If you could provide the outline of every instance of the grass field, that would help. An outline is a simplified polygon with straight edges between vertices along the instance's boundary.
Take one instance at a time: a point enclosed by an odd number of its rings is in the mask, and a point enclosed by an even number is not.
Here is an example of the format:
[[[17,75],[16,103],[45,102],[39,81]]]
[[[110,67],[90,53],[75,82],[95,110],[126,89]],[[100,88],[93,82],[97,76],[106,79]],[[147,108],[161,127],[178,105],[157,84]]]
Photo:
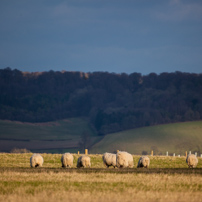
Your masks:
[[[71,118],[73,119],[69,119],[52,122],[40,123],[34,123],[18,122],[12,121],[0,120],[0,151],[8,152],[15,147],[20,148],[25,148],[32,151],[43,152],[48,151],[46,152],[52,153],[56,152],[61,153],[65,152],[67,149],[75,152],[78,151],[78,144],[80,140],[83,133],[87,133],[91,138],[91,143],[95,142],[100,137],[97,137],[95,132],[89,124],[85,119],[75,118]]]
[[[150,154],[151,150],[153,150],[155,154],[161,154],[165,155],[168,150],[170,156],[174,153],[177,155],[185,155],[185,151],[198,152],[198,155],[202,154],[202,140],[201,136],[202,132],[202,121],[186,122],[153,126],[134,129],[106,135],[102,137],[97,135],[93,128],[89,125],[88,120],[77,118],[44,123],[26,123],[0,120],[0,151],[9,152],[15,147],[20,148],[25,148],[34,152],[61,153],[68,151],[76,153],[79,149],[78,144],[81,139],[82,134],[86,133],[89,137],[90,153],[96,153],[113,152],[119,150],[125,150],[134,154],[142,154],[142,152]]]
[[[49,140],[67,140],[72,139],[79,138],[84,131],[86,131],[90,136],[94,136],[96,135],[85,119],[75,118],[71,118],[73,119],[69,119],[52,122],[36,123],[31,123],[12,121],[0,120],[0,127],[1,129],[0,134],[0,138],[3,139],[28,140],[44,140],[42,141]]]
[[[91,150],[92,153],[96,153],[98,152],[103,153],[106,151],[112,152],[118,150],[125,150],[131,153],[140,155],[144,151],[150,154],[151,150],[154,150],[155,154],[161,154],[165,155],[168,150],[170,155],[174,153],[177,155],[185,155],[185,151],[190,151],[195,152],[202,153],[202,140],[201,136],[202,132],[202,121],[195,121],[193,122],[188,122],[169,124],[140,128],[124,131],[107,135],[99,142],[92,147]]]
[[[92,166],[90,169],[76,169],[76,162],[79,156],[74,153],[74,164],[73,168],[62,168],[60,160],[62,154],[41,154],[44,158],[44,163],[42,168],[30,168],[29,160],[32,154],[16,154],[0,153],[0,201],[50,201],[88,201],[92,202],[109,201],[163,201],[182,201],[186,202],[195,201],[202,201],[202,158],[197,158],[200,160],[196,169],[189,169],[185,162],[185,157],[150,156],[151,165],[149,169],[144,169],[136,168],[137,163],[140,156],[134,155],[134,168],[130,169],[117,169],[111,168],[107,169],[103,166],[101,155],[90,155]]]

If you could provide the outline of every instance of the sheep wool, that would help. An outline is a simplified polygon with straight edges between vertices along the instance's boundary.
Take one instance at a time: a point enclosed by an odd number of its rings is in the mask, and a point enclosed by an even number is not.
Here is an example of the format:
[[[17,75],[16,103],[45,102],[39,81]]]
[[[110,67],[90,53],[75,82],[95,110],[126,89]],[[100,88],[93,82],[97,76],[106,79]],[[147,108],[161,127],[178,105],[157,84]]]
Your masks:
[[[89,167],[90,169],[91,166],[90,157],[85,155],[81,156],[78,158],[77,164],[77,168],[78,168],[85,167],[83,168]]]
[[[186,163],[188,164],[189,168],[195,168],[196,167],[198,163],[198,159],[197,158],[194,154],[189,154],[191,155],[188,155],[186,159]]]
[[[62,167],[66,167],[71,168],[73,165],[73,160],[74,158],[72,154],[68,153],[64,153],[61,158]]]
[[[133,156],[127,152],[123,151],[119,151],[116,155],[117,167],[120,168],[133,168],[134,164],[133,163]]]
[[[33,167],[42,167],[44,161],[42,156],[39,154],[33,154],[30,159],[30,166]]]
[[[137,168],[141,167],[148,168],[150,164],[150,160],[147,156],[144,156],[140,157],[140,158],[138,162]]]
[[[116,154],[109,153],[105,152],[107,153],[104,153],[102,157],[104,165],[109,168],[109,166],[113,166],[115,169],[116,165]]]

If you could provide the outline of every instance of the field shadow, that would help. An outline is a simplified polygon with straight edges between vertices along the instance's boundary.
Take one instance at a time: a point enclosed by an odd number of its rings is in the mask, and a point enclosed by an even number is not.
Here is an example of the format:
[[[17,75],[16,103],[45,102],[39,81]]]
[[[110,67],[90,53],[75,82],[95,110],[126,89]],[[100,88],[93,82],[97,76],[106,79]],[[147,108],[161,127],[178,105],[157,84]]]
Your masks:
[[[28,168],[22,167],[1,167],[0,170],[0,172],[10,171],[14,172],[18,172],[37,173],[42,173],[46,172],[47,173],[51,172],[56,173],[66,173],[64,172],[71,173],[112,173],[127,174],[131,173],[132,174],[144,173],[145,174],[200,174],[201,176],[202,172],[202,168],[196,168],[192,169],[188,168],[147,168],[149,169],[143,168],[124,168],[120,169],[114,168],[107,169],[107,168],[68,168],[50,168],[42,167],[34,168],[26,167]]]

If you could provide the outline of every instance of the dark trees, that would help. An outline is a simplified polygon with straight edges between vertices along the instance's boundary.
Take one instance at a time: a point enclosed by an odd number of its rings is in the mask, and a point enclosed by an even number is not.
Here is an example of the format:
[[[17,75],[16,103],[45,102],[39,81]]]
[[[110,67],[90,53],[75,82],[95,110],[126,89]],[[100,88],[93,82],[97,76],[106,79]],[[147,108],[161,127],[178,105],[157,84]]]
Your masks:
[[[144,76],[138,73],[128,74],[118,74],[103,72],[98,72],[85,74],[78,72],[55,72],[53,71],[45,72],[25,73],[7,68],[0,71],[0,119],[5,119],[32,122],[42,122],[74,117],[88,117],[100,135],[137,127],[148,126],[158,124],[185,121],[199,120],[202,116],[202,74],[191,74],[178,72],[172,73],[163,73],[159,75],[154,73]]]

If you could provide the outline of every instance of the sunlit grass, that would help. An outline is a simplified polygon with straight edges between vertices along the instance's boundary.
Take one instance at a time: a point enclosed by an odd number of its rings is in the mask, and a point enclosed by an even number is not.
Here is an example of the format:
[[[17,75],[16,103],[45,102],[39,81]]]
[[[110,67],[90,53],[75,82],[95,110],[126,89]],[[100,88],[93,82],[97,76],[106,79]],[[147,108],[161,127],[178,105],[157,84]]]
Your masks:
[[[185,155],[185,152],[191,151],[193,152],[198,151],[202,151],[201,144],[202,146],[202,140],[201,136],[202,132],[202,121],[195,121],[191,122],[186,122],[167,124],[158,125],[127,130],[105,135],[102,140],[93,145],[90,151],[94,153],[99,152],[103,152],[103,153],[107,151],[112,152],[118,150],[127,151],[134,154],[142,154],[142,152],[151,153],[151,150],[154,150],[154,154],[162,154],[166,155],[167,150],[171,154],[175,153],[177,155]]]
[[[69,169],[62,168],[60,160],[62,154],[41,154],[44,158],[43,168],[30,168],[29,160],[32,154],[12,154],[0,153],[0,201],[67,201],[92,201],[96,202],[105,201],[166,201],[202,201],[202,173],[199,169],[202,169],[202,159],[198,157],[199,161],[197,168],[200,172],[194,174],[194,169],[189,169],[186,164],[185,157],[183,157],[150,156],[151,163],[150,169],[137,169],[136,166],[140,156],[134,156],[134,168],[122,173],[122,169],[112,168],[108,169],[104,167],[102,160],[102,155],[90,155],[92,167],[91,169],[76,169],[76,163],[79,155],[74,153],[74,164],[73,168]],[[180,172],[175,172],[170,173],[162,172],[158,172],[160,168],[172,170],[181,169]],[[190,171],[188,174],[182,171]],[[149,172],[139,172],[144,170]]]
[[[41,193],[46,196],[45,201],[56,199],[58,195],[63,196],[59,201],[76,201],[82,200],[83,197],[91,201],[104,201],[101,195],[106,195],[108,199],[107,201],[119,201],[123,197],[127,201],[134,200],[132,196],[142,201],[154,200],[155,202],[159,197],[165,201],[174,200],[182,196],[182,193],[189,196],[180,201],[199,201],[202,196],[202,177],[194,174],[189,175],[179,174],[137,174],[103,173],[91,173],[91,174],[72,172],[74,173],[57,173],[51,172],[33,173],[6,171],[1,173],[0,174],[0,199],[2,199],[6,196],[9,197],[13,196],[13,200],[18,198],[25,201],[28,198],[38,200],[40,201]],[[170,196],[165,198],[165,197],[168,192]],[[72,200],[72,193],[74,193],[74,197]],[[142,193],[144,195],[137,196]],[[71,195],[71,200],[68,196]]]
[[[150,168],[187,168],[186,160],[185,156],[180,157],[166,156],[149,156],[150,160]],[[32,153],[15,154],[7,153],[0,153],[0,159],[1,159],[0,163],[0,167],[24,167],[26,168],[30,166],[30,161],[29,163],[30,158],[32,155]],[[42,153],[43,159],[44,157],[44,162],[43,167],[52,168],[60,168],[61,166],[61,161],[60,161],[62,154],[50,154]],[[103,166],[102,155],[100,154],[90,154],[91,162],[91,167],[94,168],[105,168],[104,164]],[[136,168],[139,160],[140,156],[136,155],[133,155],[134,161],[134,168]],[[73,168],[76,168],[77,160],[80,155],[76,154],[73,154],[74,158],[73,164]],[[197,168],[202,168],[202,158],[198,157],[199,162],[197,166]]]

